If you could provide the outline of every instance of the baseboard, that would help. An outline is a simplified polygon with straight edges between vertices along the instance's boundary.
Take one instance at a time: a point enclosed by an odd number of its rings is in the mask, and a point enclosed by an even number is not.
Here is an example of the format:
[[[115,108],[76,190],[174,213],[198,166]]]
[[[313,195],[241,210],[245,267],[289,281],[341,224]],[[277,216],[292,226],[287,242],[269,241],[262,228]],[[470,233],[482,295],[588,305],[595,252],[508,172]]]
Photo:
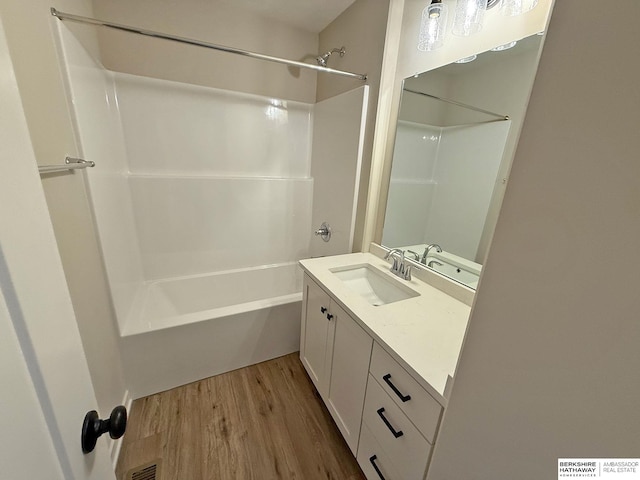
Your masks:
[[[119,457],[124,436],[110,442],[110,455],[114,471],[115,471]],[[129,390],[126,390],[121,404],[125,406],[128,414],[130,414],[131,406],[133,399],[130,394]]]

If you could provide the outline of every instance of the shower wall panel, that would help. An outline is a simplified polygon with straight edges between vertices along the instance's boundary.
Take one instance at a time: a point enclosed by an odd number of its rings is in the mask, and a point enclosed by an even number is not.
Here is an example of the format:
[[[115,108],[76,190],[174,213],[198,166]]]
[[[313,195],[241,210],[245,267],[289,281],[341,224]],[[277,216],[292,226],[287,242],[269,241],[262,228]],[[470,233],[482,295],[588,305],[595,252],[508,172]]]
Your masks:
[[[308,256],[311,227],[311,209],[313,181],[310,177],[310,157],[313,105],[106,71],[85,49],[68,28],[61,27],[62,48],[68,74],[73,113],[77,124],[79,154],[97,164],[86,173],[113,301],[121,332],[147,281],[222,270],[293,261]]]
[[[388,196],[382,245],[390,246],[411,245],[424,243],[428,216],[436,186],[434,175],[442,128],[405,121],[399,121],[397,129],[392,170]]]
[[[312,223],[315,229],[319,228],[322,222],[328,222],[332,229],[332,236],[329,242],[324,242],[318,235],[311,239],[310,256],[322,256],[351,253],[354,239],[358,192],[364,144],[364,136],[366,123],[369,86],[363,86],[317,103],[314,109],[313,142],[311,174],[314,180]]]
[[[147,174],[210,175],[291,178],[308,178],[310,169],[311,123],[313,105],[265,97],[117,73],[116,78],[118,100],[131,172]]]
[[[72,102],[72,112],[76,125],[78,154],[82,157],[95,162],[96,166],[86,172],[97,230],[111,291],[112,299],[121,330],[123,320],[128,316],[136,296],[144,279],[130,193],[126,178],[128,169],[124,139],[118,108],[113,74],[102,67],[87,51],[68,28],[58,24],[64,61],[68,74],[69,91]]]
[[[497,177],[510,127],[510,121],[499,121],[478,125],[443,128],[435,172],[437,185],[428,218],[426,242],[439,243],[444,249],[468,259],[475,259]]]
[[[311,228],[310,218],[313,184],[312,179],[289,179],[149,176],[133,175],[129,178],[144,270],[146,279],[158,279],[292,261],[308,256],[309,239]]]

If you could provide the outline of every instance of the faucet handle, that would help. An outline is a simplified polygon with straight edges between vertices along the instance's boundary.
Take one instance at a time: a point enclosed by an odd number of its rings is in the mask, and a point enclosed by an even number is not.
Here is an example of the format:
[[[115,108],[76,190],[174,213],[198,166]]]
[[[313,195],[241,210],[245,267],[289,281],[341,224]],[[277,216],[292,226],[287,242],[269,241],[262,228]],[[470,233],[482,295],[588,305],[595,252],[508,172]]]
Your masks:
[[[412,269],[411,265],[406,265],[403,274],[403,278],[406,280],[411,280],[411,269]]]

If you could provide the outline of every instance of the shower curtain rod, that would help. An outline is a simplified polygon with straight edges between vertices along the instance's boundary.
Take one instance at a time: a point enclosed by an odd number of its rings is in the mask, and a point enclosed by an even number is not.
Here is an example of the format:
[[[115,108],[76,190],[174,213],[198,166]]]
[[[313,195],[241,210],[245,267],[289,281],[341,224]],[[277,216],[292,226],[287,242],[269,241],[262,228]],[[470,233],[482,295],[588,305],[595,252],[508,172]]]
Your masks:
[[[497,117],[501,120],[508,120],[510,119],[508,115],[499,114],[463,103],[448,99],[446,99],[433,95],[405,88],[402,89],[407,92],[424,96],[434,99],[438,100],[458,106],[476,111],[493,116]]]
[[[118,30],[177,42],[211,49],[240,55],[301,68],[311,69],[316,71],[334,74],[366,81],[368,75],[354,73],[305,63],[281,58],[221,45],[201,41],[197,40],[163,33],[125,25],[67,13],[51,8],[51,14],[55,17],[62,21],[65,20],[93,25],[106,27]]]

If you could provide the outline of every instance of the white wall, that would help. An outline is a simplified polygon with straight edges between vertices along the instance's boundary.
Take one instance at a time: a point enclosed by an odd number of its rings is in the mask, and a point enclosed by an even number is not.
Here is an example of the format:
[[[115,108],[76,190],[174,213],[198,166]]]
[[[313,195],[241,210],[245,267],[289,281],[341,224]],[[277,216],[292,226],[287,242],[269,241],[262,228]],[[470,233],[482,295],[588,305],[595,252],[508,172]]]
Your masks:
[[[601,22],[600,1],[564,0],[556,3],[511,174],[511,179],[479,287],[449,404],[444,416],[428,479],[527,479],[556,478],[558,457],[639,457],[640,431],[638,366],[640,362],[639,282],[640,206],[638,191],[640,138],[637,134],[637,118],[640,106],[637,83],[640,65],[635,49],[639,39],[637,20],[640,16],[639,2],[619,2],[610,22]]]
[[[283,65],[171,42],[104,29],[99,32],[101,52],[104,64],[109,70],[242,92],[313,103],[315,98],[317,74],[311,70],[291,70]],[[185,0],[178,2],[171,0],[93,0],[94,11],[97,18],[204,41],[300,61],[314,59],[318,51],[318,34],[294,27],[274,19],[261,16],[228,2]]]
[[[122,401],[126,390],[118,343],[118,333],[108,291],[107,284],[83,173],[43,175],[42,183],[77,321],[98,402],[99,412],[107,412]],[[51,3],[43,0],[16,2],[12,0],[0,0],[0,11],[6,28],[7,42],[10,50],[31,139],[37,162],[41,165],[62,163],[67,155],[76,156],[78,152],[56,49],[54,29],[57,22],[50,14]],[[86,0],[60,0],[55,3],[57,8],[91,16],[91,4]],[[85,35],[86,44],[93,50],[97,42],[89,35]]]

